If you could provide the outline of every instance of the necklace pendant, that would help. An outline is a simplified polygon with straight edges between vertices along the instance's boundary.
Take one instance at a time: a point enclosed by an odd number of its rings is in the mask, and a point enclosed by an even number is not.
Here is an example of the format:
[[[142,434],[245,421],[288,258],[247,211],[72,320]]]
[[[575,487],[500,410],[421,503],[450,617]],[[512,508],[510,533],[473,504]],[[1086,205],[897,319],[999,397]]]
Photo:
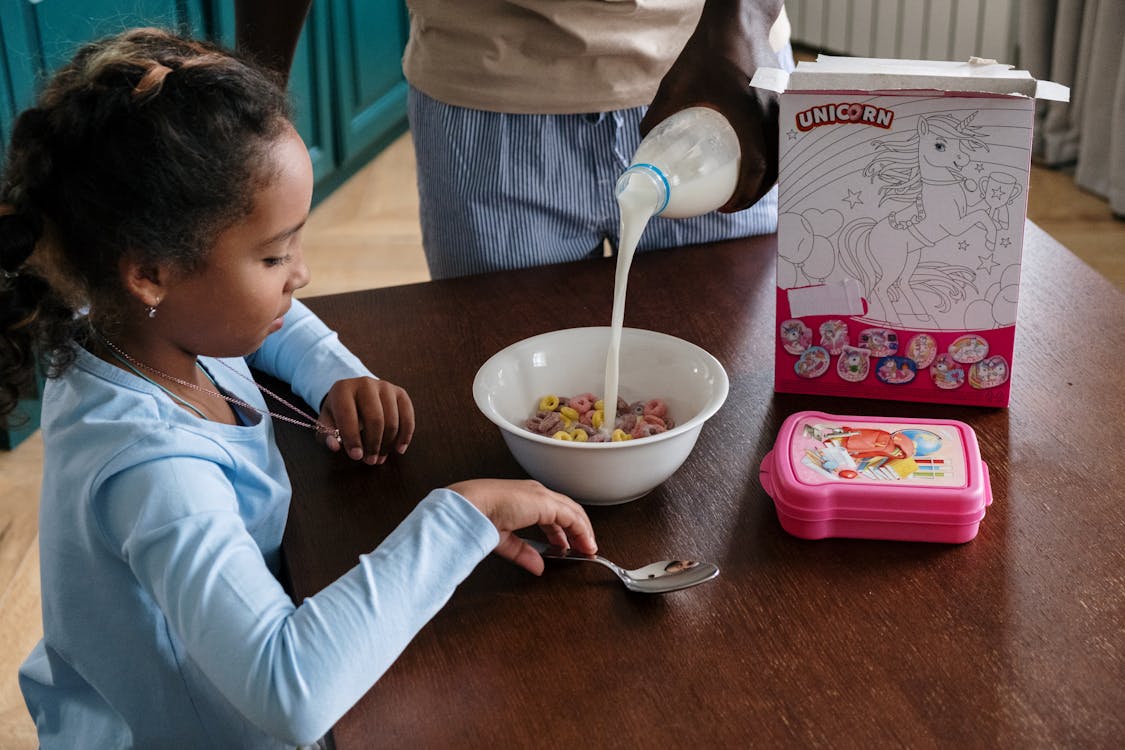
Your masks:
[[[330,428],[318,422],[315,429],[318,434],[334,438],[339,444],[341,441],[341,434],[339,428]]]

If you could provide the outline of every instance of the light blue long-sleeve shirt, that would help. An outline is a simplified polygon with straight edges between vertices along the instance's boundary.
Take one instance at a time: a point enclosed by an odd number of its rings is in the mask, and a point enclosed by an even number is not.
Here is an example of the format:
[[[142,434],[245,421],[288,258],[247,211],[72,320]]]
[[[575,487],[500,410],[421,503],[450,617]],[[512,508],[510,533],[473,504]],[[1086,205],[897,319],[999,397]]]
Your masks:
[[[277,580],[280,546],[290,501],[290,488],[270,418],[242,412],[243,425],[218,424],[194,417],[150,383],[78,349],[76,362],[63,377],[48,382],[43,398],[44,477],[40,515],[40,548],[44,637],[20,669],[20,684],[44,748],[115,747],[270,748],[309,744],[324,734],[370,687],[499,540],[493,525],[459,494],[439,488],[426,497],[395,531],[342,577],[296,608]],[[319,404],[334,381],[370,373],[307,308],[295,300],[283,326],[249,360],[253,366],[287,381],[308,404]],[[213,359],[200,359],[222,390],[263,410],[269,408],[257,388]],[[234,358],[226,362],[248,376],[247,362]],[[323,450],[309,432],[309,450]]]

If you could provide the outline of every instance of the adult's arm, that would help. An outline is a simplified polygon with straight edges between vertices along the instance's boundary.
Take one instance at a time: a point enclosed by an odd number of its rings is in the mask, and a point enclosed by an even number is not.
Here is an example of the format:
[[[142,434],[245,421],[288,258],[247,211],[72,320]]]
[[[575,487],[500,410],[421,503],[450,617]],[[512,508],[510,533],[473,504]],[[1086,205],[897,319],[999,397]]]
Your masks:
[[[682,109],[693,106],[708,106],[724,114],[738,134],[741,150],[739,182],[731,199],[720,211],[736,211],[750,206],[768,192],[778,178],[778,102],[776,94],[750,87],[748,83],[758,67],[777,67],[777,57],[769,41],[770,29],[779,16],[783,5],[782,0],[708,0],[693,34],[664,78],[641,126],[644,135],[660,121]]]
[[[236,46],[238,50],[248,54],[262,64],[278,72],[287,82],[298,40],[312,0],[235,0]]]

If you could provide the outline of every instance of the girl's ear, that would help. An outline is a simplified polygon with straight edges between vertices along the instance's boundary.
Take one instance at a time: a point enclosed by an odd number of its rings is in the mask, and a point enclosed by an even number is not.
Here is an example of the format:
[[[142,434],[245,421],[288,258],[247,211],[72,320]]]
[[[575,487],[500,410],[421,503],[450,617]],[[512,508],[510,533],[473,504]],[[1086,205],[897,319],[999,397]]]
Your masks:
[[[164,268],[157,265],[140,263],[126,256],[122,256],[119,262],[119,271],[124,289],[138,300],[144,307],[153,308],[158,307],[166,294],[170,273]]]

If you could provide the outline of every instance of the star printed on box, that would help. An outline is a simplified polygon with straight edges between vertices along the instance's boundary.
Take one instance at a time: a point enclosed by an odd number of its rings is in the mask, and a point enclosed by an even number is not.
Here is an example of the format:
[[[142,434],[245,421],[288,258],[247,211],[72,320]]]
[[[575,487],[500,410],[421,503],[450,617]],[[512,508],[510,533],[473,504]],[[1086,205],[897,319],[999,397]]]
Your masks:
[[[999,240],[1002,247],[1009,247],[1011,244],[1011,237],[1004,237]]]
[[[848,195],[841,200],[849,203],[850,208],[854,209],[857,204],[864,204],[860,197],[863,191],[852,191],[849,187],[848,191]]]
[[[983,164],[978,162],[974,166],[975,170],[979,173],[983,172],[984,170],[984,166]]]
[[[958,243],[959,250],[963,252],[967,251],[969,247],[969,243],[965,240],[960,240]]]
[[[981,270],[991,274],[999,264],[990,254],[985,256],[977,256],[980,263],[977,267],[977,270]]]
[[[792,141],[797,139],[798,133],[792,128],[787,131],[788,140]]]

